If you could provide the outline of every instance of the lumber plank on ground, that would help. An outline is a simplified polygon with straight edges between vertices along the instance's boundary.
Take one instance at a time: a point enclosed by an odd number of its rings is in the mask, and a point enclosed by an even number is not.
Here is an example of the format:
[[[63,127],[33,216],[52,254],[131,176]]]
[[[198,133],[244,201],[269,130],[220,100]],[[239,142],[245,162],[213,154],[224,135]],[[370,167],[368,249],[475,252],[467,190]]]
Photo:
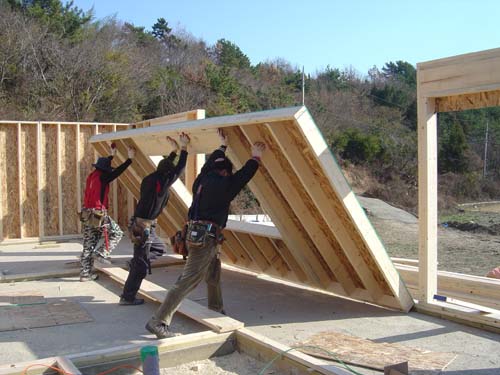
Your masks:
[[[236,320],[229,317],[208,309],[186,298],[177,311],[182,314],[210,328],[216,332],[229,332],[243,327],[244,323]],[[147,280],[143,280],[139,293],[144,296],[156,302],[162,303],[167,295],[168,290]],[[128,277],[128,272],[118,267],[109,267],[97,266],[96,269],[106,274],[123,285]]]
[[[125,360],[129,363],[135,360],[139,360],[141,347],[146,345],[151,346],[157,346],[160,360],[160,367],[171,367],[173,364],[172,359],[165,355],[171,352],[177,353],[176,364],[189,362],[195,360],[205,359],[211,356],[201,353],[196,354],[204,346],[213,346],[211,354],[212,355],[234,336],[232,332],[220,333],[216,333],[212,331],[203,331],[164,339],[124,345],[103,349],[69,355],[65,356],[80,368],[91,368],[110,363],[119,363]],[[186,354],[186,351],[194,353],[198,358],[193,358]],[[171,359],[167,364],[166,359]],[[217,355],[229,354],[227,353],[222,353]]]
[[[500,314],[484,314],[480,311],[463,306],[460,306],[445,302],[436,301],[432,303],[427,303],[420,301],[415,306],[416,311],[427,314],[454,321],[486,330],[497,333],[500,333]]]

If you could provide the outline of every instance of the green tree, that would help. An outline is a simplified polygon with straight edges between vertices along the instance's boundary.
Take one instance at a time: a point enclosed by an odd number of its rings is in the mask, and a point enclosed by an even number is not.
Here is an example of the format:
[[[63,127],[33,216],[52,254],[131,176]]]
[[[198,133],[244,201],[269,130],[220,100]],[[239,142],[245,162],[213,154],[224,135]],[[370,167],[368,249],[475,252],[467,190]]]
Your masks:
[[[215,45],[213,51],[214,57],[217,64],[225,67],[245,69],[251,66],[249,58],[245,55],[237,45],[225,39],[219,39]]]
[[[47,25],[52,32],[64,38],[74,39],[80,36],[82,29],[85,25],[89,24],[93,17],[92,10],[85,12],[81,9],[75,6],[72,0],[63,5],[60,0],[7,0],[7,3],[15,10],[22,10],[30,17],[38,19]]]
[[[332,147],[338,152],[343,159],[348,160],[356,164],[371,162],[382,156],[383,150],[381,140],[378,136],[371,134],[364,134],[355,128],[351,128],[344,131],[338,136],[334,140]]]
[[[402,82],[411,87],[416,88],[416,71],[415,67],[411,64],[407,62],[400,60],[396,62],[390,62],[386,63],[382,70],[385,77],[390,80],[396,80]]]
[[[439,171],[441,174],[449,172],[464,173],[468,171],[469,164],[467,158],[466,152],[468,151],[468,146],[462,126],[458,122],[454,122],[451,126],[446,127],[442,132],[439,144]]]
[[[152,28],[152,35],[158,40],[168,46],[173,46],[178,44],[180,40],[176,36],[172,34],[172,29],[168,26],[168,22],[163,18],[159,18]]]
[[[376,104],[399,109],[404,117],[404,124],[414,131],[416,129],[417,119],[416,92],[416,69],[409,63],[402,61],[397,61],[396,63],[392,62],[386,63],[382,70],[382,74],[378,75],[371,70],[371,77],[382,77],[382,82],[375,81],[370,91],[370,94]]]

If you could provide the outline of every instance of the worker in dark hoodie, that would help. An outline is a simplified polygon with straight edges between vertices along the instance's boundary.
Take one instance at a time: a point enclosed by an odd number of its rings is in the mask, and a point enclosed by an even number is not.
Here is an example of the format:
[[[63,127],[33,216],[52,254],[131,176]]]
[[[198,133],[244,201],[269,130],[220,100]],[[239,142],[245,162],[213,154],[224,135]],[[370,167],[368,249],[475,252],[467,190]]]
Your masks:
[[[186,233],[186,244],[189,255],[181,275],[168,293],[163,303],[146,325],[146,329],[160,338],[175,336],[168,328],[175,312],[183,300],[202,280],[206,279],[208,290],[208,307],[213,310],[224,314],[220,282],[221,264],[219,256],[219,245],[222,241],[221,231],[226,225],[229,211],[230,203],[257,172],[262,154],[266,147],[264,143],[258,142],[252,146],[252,158],[247,161],[243,167],[233,174],[233,166],[230,159],[226,157],[227,138],[221,129],[218,134],[222,145],[213,152],[202,168],[192,187],[193,201],[188,214],[188,227]]]
[[[169,197],[169,188],[175,182],[186,166],[187,156],[187,147],[190,141],[188,135],[181,133],[179,140],[181,150],[178,162],[174,164],[179,146],[175,140],[168,136],[167,139],[175,151],[160,161],[155,172],[151,173],[142,180],[139,200],[129,226],[129,234],[134,246],[134,252],[133,257],[129,264],[129,273],[120,300],[119,305],[139,305],[144,303],[144,299],[136,298],[137,293],[143,280],[151,270],[150,263],[150,251],[152,243],[160,242],[155,233],[156,220],[167,204]]]
[[[111,166],[113,158],[116,154],[117,150],[112,144],[111,151],[111,155],[107,157],[99,157],[96,163],[94,164],[95,170],[87,177],[82,210],[80,214],[80,218],[83,228],[83,249],[80,258],[81,267],[80,276],[80,281],[84,282],[98,279],[98,275],[93,272],[93,267],[94,259],[104,264],[111,264],[110,258],[110,254],[122,238],[123,233],[119,226],[107,213],[108,205],[108,198],[110,183],[121,175],[128,167],[131,164],[136,152],[134,148],[128,148],[128,158],[122,164],[115,168]],[[107,238],[98,247],[99,241],[103,235]]]

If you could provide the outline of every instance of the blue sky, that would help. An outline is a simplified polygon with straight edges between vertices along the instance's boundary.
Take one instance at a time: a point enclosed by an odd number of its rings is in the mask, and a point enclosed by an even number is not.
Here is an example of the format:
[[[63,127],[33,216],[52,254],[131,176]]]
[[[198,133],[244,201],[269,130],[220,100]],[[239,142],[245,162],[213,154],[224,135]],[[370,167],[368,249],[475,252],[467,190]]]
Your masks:
[[[363,75],[374,65],[380,68],[387,62],[401,60],[416,63],[459,54],[500,47],[500,1],[492,0],[419,0],[413,1],[399,0],[343,0],[311,0],[307,1],[289,0],[175,0],[154,1],[150,0],[74,0],[75,5],[86,10],[93,8],[97,19],[115,15],[117,19],[150,29],[159,17],[165,18],[173,29],[183,29],[211,45],[221,38],[233,41],[250,59],[252,64],[281,57],[295,66],[305,66],[305,71],[312,74],[329,66],[342,69],[351,66]]]

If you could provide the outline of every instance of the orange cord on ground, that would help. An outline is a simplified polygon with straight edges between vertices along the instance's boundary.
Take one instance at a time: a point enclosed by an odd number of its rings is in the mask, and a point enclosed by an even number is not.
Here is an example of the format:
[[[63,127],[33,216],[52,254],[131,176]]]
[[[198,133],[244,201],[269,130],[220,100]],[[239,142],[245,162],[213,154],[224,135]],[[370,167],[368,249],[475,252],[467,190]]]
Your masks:
[[[22,375],[27,375],[27,371],[31,368],[33,367],[40,366],[48,368],[60,373],[60,374],[67,375],[77,375],[65,371],[56,367],[43,364],[33,364],[28,366],[22,371]],[[130,368],[135,370],[141,373],[143,373],[143,371],[134,366],[130,365],[121,365],[112,368],[103,372],[101,372],[95,375],[106,375],[121,368]]]

